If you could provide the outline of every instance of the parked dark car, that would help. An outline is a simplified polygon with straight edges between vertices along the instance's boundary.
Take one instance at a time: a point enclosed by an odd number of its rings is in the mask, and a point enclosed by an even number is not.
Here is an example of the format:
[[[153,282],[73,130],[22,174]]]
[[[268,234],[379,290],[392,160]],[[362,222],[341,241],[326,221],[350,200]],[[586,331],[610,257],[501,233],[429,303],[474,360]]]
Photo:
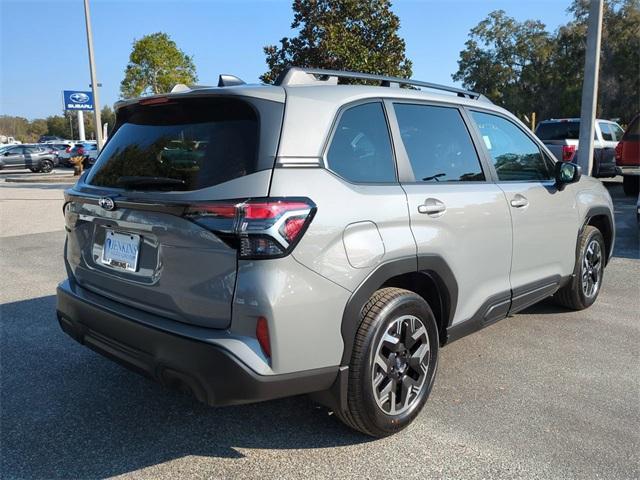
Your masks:
[[[640,113],[631,122],[615,149],[615,156],[618,169],[623,178],[623,186],[625,194],[632,196],[638,196],[640,189]]]
[[[37,145],[14,145],[5,147],[0,152],[0,169],[5,168],[26,168],[34,172],[49,173],[58,163],[57,155],[53,153],[51,148],[47,148]]]

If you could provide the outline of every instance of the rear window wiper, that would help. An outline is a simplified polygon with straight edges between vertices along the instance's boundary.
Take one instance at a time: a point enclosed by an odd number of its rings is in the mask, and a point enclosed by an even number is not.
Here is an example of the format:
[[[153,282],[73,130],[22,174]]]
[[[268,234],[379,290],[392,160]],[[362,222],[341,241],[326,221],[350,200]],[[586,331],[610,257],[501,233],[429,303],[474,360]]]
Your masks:
[[[146,176],[122,176],[117,179],[117,183],[126,187],[182,187],[186,186],[186,182],[184,180],[168,177]]]

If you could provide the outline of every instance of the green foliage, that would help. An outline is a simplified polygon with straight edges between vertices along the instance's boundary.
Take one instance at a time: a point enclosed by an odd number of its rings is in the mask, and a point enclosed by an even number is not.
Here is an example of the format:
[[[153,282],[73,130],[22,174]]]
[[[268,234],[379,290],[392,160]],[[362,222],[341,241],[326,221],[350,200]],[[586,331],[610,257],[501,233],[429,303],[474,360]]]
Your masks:
[[[454,80],[461,81],[465,87],[484,93],[495,102],[520,115],[536,111],[539,118],[579,116],[580,108],[586,41],[588,0],[575,0],[569,9],[574,19],[551,34],[541,22],[530,20],[519,22],[506,15],[504,11],[495,11],[471,30],[467,41],[458,61],[459,69],[453,76]],[[606,118],[619,117],[628,122],[640,109],[640,0],[609,0],[605,1],[600,75],[598,116]]]
[[[197,81],[196,69],[192,57],[187,55],[177,47],[176,43],[165,33],[159,32],[144,36],[134,42],[128,65],[125,70],[125,76],[121,83],[120,91],[123,98],[137,97],[146,94],[168,93],[176,84],[181,83],[189,85]]]
[[[78,138],[77,121],[77,116],[76,112],[67,111],[62,115],[56,115],[50,116],[45,119],[35,119],[31,121],[25,118],[10,116],[0,116],[0,134],[13,137],[25,143],[32,143],[37,141],[41,135],[59,136],[65,139],[73,140]],[[85,134],[88,139],[95,139],[94,117],[93,112],[84,112],[84,116]],[[109,132],[115,124],[115,114],[113,110],[110,106],[105,106],[101,109],[102,123],[109,123]]]
[[[298,36],[280,39],[280,46],[272,45],[264,47],[268,71],[259,78],[266,83],[273,83],[279,74],[288,66],[310,67],[343,70],[350,70],[403,77],[410,77],[412,63],[405,55],[405,41],[397,34],[400,23],[398,17],[390,10],[391,2],[387,0],[293,0],[294,19],[291,27],[298,30]]]

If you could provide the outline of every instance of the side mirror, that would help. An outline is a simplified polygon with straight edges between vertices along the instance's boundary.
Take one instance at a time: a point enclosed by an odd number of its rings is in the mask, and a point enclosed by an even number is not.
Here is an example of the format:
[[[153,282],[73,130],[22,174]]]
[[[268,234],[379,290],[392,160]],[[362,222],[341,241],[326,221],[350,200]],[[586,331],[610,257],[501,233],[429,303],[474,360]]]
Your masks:
[[[577,164],[565,162],[557,162],[555,166],[555,176],[556,184],[560,190],[567,184],[574,183],[579,181],[581,177],[581,167]]]
[[[4,153],[4,156],[10,156],[11,154],[12,153],[8,151]]]

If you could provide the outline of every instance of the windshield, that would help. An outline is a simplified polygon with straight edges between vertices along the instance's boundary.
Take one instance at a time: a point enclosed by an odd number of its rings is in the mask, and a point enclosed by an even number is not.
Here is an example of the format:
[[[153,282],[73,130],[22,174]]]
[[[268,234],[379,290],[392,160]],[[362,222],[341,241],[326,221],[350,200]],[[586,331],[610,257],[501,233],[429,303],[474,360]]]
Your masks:
[[[126,108],[119,116],[116,131],[101,153],[87,180],[90,185],[114,188],[156,190],[194,190],[212,186],[258,171],[259,118],[256,109],[241,99],[213,98],[170,99],[159,104],[137,105]]]

